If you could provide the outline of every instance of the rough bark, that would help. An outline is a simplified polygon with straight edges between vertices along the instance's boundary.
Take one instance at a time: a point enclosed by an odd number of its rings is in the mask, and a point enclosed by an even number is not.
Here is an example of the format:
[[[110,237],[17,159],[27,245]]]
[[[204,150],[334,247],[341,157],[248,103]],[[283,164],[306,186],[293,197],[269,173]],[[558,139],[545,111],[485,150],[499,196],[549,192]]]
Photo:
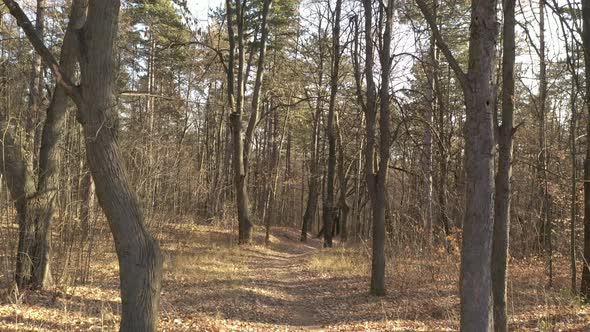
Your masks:
[[[336,0],[332,33],[332,56],[330,86],[330,93],[326,131],[328,140],[328,159],[326,185],[326,195],[324,199],[323,213],[324,229],[324,247],[332,247],[332,242],[333,232],[331,232],[334,220],[334,184],[336,169],[336,137],[334,121],[335,116],[336,100],[338,89],[338,85],[340,61],[340,25],[342,0]]]
[[[423,180],[424,205],[424,209],[422,217],[427,246],[431,246],[433,242],[433,215],[432,211],[433,207],[433,158],[432,137],[433,115],[436,103],[435,97],[434,80],[434,72],[436,69],[434,62],[436,49],[432,39],[429,52],[429,62],[427,70],[427,84],[426,97],[427,103],[424,114],[424,120],[426,123],[424,130],[423,142],[422,167],[424,173]]]
[[[2,135],[0,138],[0,172],[4,177],[11,196],[15,203],[17,224],[19,225],[19,238],[16,259],[15,281],[20,289],[27,287],[31,284],[32,278],[32,268],[31,251],[34,238],[34,223],[27,223],[28,203],[29,198],[33,196],[36,190],[32,175],[25,159],[26,154],[22,147],[15,140],[8,129],[9,126],[4,117],[0,117],[0,130]]]
[[[493,111],[494,99],[492,77],[498,26],[496,15],[496,1],[472,0],[469,48],[469,62],[467,74],[463,71],[442,37],[430,10],[423,0],[415,0],[436,38],[437,45],[446,58],[460,83],[464,94],[467,115],[465,125],[465,136],[466,204],[463,225],[463,240],[461,254],[460,285],[461,313],[461,331],[491,331],[493,327],[491,267],[493,220],[494,171],[493,167],[494,145]]]
[[[62,137],[69,98],[64,88],[60,85],[56,85],[50,104],[46,112],[46,119],[43,127],[40,147],[37,190],[33,219],[36,229],[33,255],[33,283],[36,288],[44,288],[52,283],[50,268],[51,238],[51,227],[54,211],[54,205],[59,183],[57,164],[57,160],[59,156],[59,147]],[[72,79],[75,73],[78,54],[77,30],[84,25],[87,1],[81,0],[75,0],[72,4],[69,20],[61,50],[59,66],[68,78]]]
[[[30,159],[38,160],[37,174],[33,174],[30,165],[30,161],[21,155],[22,161],[17,162],[26,164],[28,169],[20,176],[15,178],[19,186],[28,186],[24,190],[29,192],[26,197],[19,197],[13,196],[18,206],[20,225],[16,272],[17,285],[21,288],[33,287],[38,288],[44,288],[52,284],[50,269],[51,225],[54,210],[54,201],[58,184],[56,164],[56,160],[59,152],[58,145],[61,139],[68,98],[64,88],[60,85],[56,85],[53,93],[51,102],[46,111],[47,115],[43,127],[38,158],[34,156]],[[73,77],[76,61],[76,29],[80,27],[85,13],[85,5],[83,1],[74,1],[61,50],[60,66],[64,74],[68,77]],[[37,21],[34,32],[39,36],[42,34],[44,2],[38,0]],[[37,116],[36,112],[39,107],[39,91],[30,94],[31,104],[30,117]],[[40,81],[38,70],[42,65],[35,63],[32,80]],[[37,185],[34,187],[34,175],[37,179]],[[34,148],[31,152],[34,155],[38,149]],[[42,57],[37,57],[40,62]]]
[[[376,191],[373,201],[373,248],[371,282],[371,289],[373,294],[378,295],[385,295],[385,223],[387,204],[387,182],[390,154],[389,150],[391,145],[390,112],[389,90],[390,86],[391,62],[391,47],[394,4],[394,0],[388,0],[385,9],[385,26],[383,35],[382,48],[379,55],[381,67],[381,77],[379,119],[379,159],[377,171],[375,175]]]
[[[122,305],[121,331],[156,331],[162,273],[162,256],[158,245],[145,228],[144,219],[137,196],[130,186],[121,158],[117,138],[117,119],[115,91],[116,87],[116,67],[115,46],[118,24],[119,0],[90,1],[87,22],[85,26],[80,60],[82,93],[84,104],[80,111],[80,121],[83,125],[88,161],[96,188],[96,195],[109,223],[112,232],[119,261]]]
[[[226,0],[226,14],[228,29],[229,46],[229,51],[227,71],[227,89],[230,112],[229,118],[231,127],[232,151],[232,159],[237,211],[238,213],[238,222],[239,244],[248,244],[251,240],[251,232],[252,224],[250,219],[249,206],[249,201],[247,193],[247,184],[246,173],[244,167],[244,143],[241,136],[242,132],[243,84],[243,70],[244,60],[243,37],[243,24],[241,6],[240,0],[236,0],[236,22],[238,29],[238,63],[237,82],[234,67],[235,63],[236,35],[234,29],[233,15],[234,16],[231,0]],[[237,97],[235,94],[235,86],[237,84]]]
[[[584,165],[584,235],[583,237],[584,243],[582,263],[582,276],[580,294],[590,301],[590,144],[587,144]],[[584,49],[585,71],[586,84],[585,87],[585,104],[589,115],[590,113],[590,83],[590,58],[590,2],[582,1],[583,17],[583,32],[582,36]],[[586,124],[586,130],[590,133],[590,116]]]
[[[571,161],[572,165],[571,174],[572,174],[571,181],[571,205],[570,214],[571,212],[570,221],[570,252],[571,286],[572,293],[576,293],[577,285],[577,275],[576,230],[578,207],[577,202],[578,198],[577,189],[577,166],[576,155],[577,151],[576,146],[577,118],[577,107],[576,100],[578,92],[575,80],[572,76],[571,109],[570,140],[571,142]]]
[[[391,143],[389,89],[391,65],[391,48],[392,26],[394,7],[394,0],[388,0],[387,4],[379,3],[380,19],[379,26],[383,27],[383,33],[380,41],[381,49],[379,55],[381,69],[381,84],[379,92],[379,155],[378,161],[375,155],[377,147],[376,137],[377,103],[376,104],[377,94],[373,73],[374,69],[372,32],[373,28],[373,9],[371,0],[363,0],[365,19],[365,75],[367,84],[365,102],[363,106],[366,122],[366,140],[365,156],[367,189],[371,203],[372,217],[372,263],[370,289],[371,294],[380,296],[385,294],[385,231],[386,197],[388,165],[390,155],[389,151]],[[361,90],[357,72],[357,91]]]
[[[32,27],[26,16],[13,0],[4,0],[4,2],[44,61],[49,66],[56,77],[56,81],[63,87],[78,106],[78,120],[83,126],[88,163],[96,186],[96,194],[105,214],[113,235],[119,263],[122,306],[120,331],[155,331],[157,326],[162,268],[162,256],[158,245],[145,228],[143,215],[136,194],[131,188],[123,165],[117,141],[116,80],[116,64],[115,49],[120,1],[116,0],[88,2],[87,20],[82,33],[78,35],[80,39],[80,54],[81,88],[74,86],[59,66]]]
[[[323,83],[324,56],[323,47],[323,43],[320,41],[318,46],[319,50],[318,81],[318,95],[315,107],[315,112],[313,120],[313,129],[311,133],[311,156],[309,165],[308,198],[307,197],[306,209],[303,218],[301,236],[301,242],[307,242],[307,234],[315,219],[318,204],[320,175],[318,171],[319,165],[319,153],[320,149],[319,138],[319,132],[322,110],[322,93],[321,91]],[[318,36],[322,36],[322,20],[319,21],[318,28]]]
[[[244,70],[245,53],[244,44],[244,9],[241,0],[235,0],[235,12],[237,31],[236,37],[233,27],[233,9],[230,1],[226,1],[228,32],[230,43],[230,59],[228,65],[228,101],[230,105],[230,122],[232,127],[234,181],[236,189],[236,203],[238,212],[239,234],[239,244],[246,244],[251,242],[252,223],[250,213],[249,199],[247,187],[248,163],[250,148],[258,118],[258,112],[261,88],[264,75],[264,62],[266,50],[266,42],[268,38],[267,19],[272,0],[265,0],[263,7],[261,46],[259,56],[250,117],[244,138],[242,138],[242,118],[244,98],[244,87],[245,83]],[[237,37],[238,65],[237,75],[234,75],[234,57]],[[234,79],[237,80],[237,92],[234,106]]]
[[[350,206],[347,199],[348,189],[348,181],[344,155],[345,154],[341,129],[338,114],[337,112],[335,121],[337,134],[338,152],[338,175],[340,187],[338,207],[340,214],[338,223],[340,226],[340,235],[342,242],[348,241],[348,216],[350,212]]]
[[[36,154],[37,128],[39,122],[42,103],[43,87],[44,83],[42,69],[42,58],[35,53],[33,56],[33,60],[30,77],[29,86],[28,105],[29,109],[26,118],[26,136],[25,145],[29,153],[27,161],[32,170],[34,169],[37,158]],[[35,30],[42,40],[44,34],[45,0],[36,0]]]
[[[508,331],[507,299],[507,283],[511,196],[511,183],[513,140],[514,129],[513,124],[515,81],[514,73],[516,44],[515,43],[515,0],[504,0],[503,11],[504,9],[502,76],[502,124],[497,128],[498,136],[498,169],[495,180],[495,190],[492,263],[492,282],[494,307],[494,329],[498,332]]]
[[[539,27],[540,31],[539,52],[540,61],[539,78],[539,91],[538,114],[539,125],[538,129],[539,149],[537,164],[538,188],[541,199],[539,223],[539,242],[545,252],[547,263],[548,281],[549,287],[552,283],[553,276],[552,247],[552,226],[549,214],[550,197],[548,191],[548,180],[547,169],[548,161],[546,141],[547,81],[547,67],[546,54],[545,31],[545,6],[544,1],[539,1]]]
[[[494,144],[492,120],[493,104],[493,87],[491,83],[497,34],[496,1],[474,0],[472,4],[471,29],[469,48],[469,67],[468,71],[469,85],[465,94],[467,113],[466,124],[466,149],[465,153],[466,183],[466,207],[463,225],[463,238],[460,280],[461,306],[461,331],[489,331],[493,327],[491,277],[491,259],[493,220],[493,205],[494,171],[493,166]]]
[[[39,258],[36,254],[37,225],[36,218],[41,215],[41,200],[35,199],[36,193],[26,198],[25,203],[25,217],[19,225],[19,239],[17,261],[16,266],[17,270],[15,274],[22,277],[17,279],[17,285],[21,288],[28,288],[36,284],[35,277],[38,273],[34,270]],[[28,169],[27,175],[34,175],[35,164],[38,160],[36,153],[37,149],[37,126],[40,119],[40,112],[42,101],[43,86],[42,67],[41,57],[34,54],[29,83],[28,113],[26,115],[26,119],[24,148],[27,152],[24,156],[24,160],[25,164]],[[36,0],[35,33],[43,39],[44,27],[45,0]]]
[[[371,34],[373,27],[373,15],[372,0],[363,0],[363,4],[365,17],[365,51],[366,53],[365,60],[366,94],[364,107],[366,124],[365,127],[366,133],[365,160],[365,166],[366,186],[371,204],[373,228],[373,236],[377,235],[377,239],[373,238],[373,247],[370,292],[376,295],[385,295],[384,278],[384,271],[385,261],[382,238],[384,238],[378,233],[385,228],[381,224],[384,219],[384,206],[378,204],[376,195],[377,187],[374,158],[376,141],[376,102],[377,96],[374,78],[373,76],[374,64],[373,58],[374,54],[373,47],[373,40]]]

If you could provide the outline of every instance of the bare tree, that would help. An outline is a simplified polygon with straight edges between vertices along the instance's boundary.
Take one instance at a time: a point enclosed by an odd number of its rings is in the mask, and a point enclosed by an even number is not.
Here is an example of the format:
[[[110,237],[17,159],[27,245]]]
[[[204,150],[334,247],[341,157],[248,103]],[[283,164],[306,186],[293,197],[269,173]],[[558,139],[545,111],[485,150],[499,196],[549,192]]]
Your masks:
[[[5,171],[13,181],[8,182],[17,207],[19,229],[19,241],[16,265],[16,281],[19,288],[33,287],[44,288],[52,284],[50,267],[51,227],[58,184],[58,173],[56,163],[59,153],[58,146],[61,140],[68,100],[68,96],[61,85],[55,85],[51,101],[46,111],[46,119],[43,125],[38,158],[36,156],[35,137],[28,138],[29,158],[25,154],[23,148],[10,135],[0,144],[11,153],[5,154],[5,160],[11,167],[0,169],[0,173]],[[73,2],[69,21],[61,51],[60,66],[67,77],[73,77],[77,56],[77,47],[76,30],[84,23],[86,6],[85,1],[77,1]],[[29,122],[34,122],[33,117],[38,117],[39,100],[41,91],[30,92]],[[41,57],[36,57],[33,70],[31,89],[37,91],[41,74]],[[44,1],[37,1],[37,21],[35,25],[35,34],[42,36]],[[38,168],[33,168],[31,164],[33,159],[38,161]],[[7,124],[1,123],[2,130],[6,132]],[[34,136],[35,129],[30,127],[29,134]]]
[[[254,131],[258,121],[258,111],[264,71],[264,65],[268,35],[267,19],[271,4],[271,0],[265,0],[263,6],[260,48],[250,116],[244,138],[242,138],[242,117],[243,111],[245,82],[247,78],[244,72],[245,53],[244,44],[244,17],[245,3],[240,0],[235,0],[235,13],[230,0],[226,0],[226,13],[230,46],[227,70],[227,82],[228,102],[230,106],[230,120],[232,131],[234,180],[236,189],[236,202],[238,214],[239,232],[239,244],[248,244],[251,240],[252,225],[247,184],[250,149],[254,135]],[[234,58],[236,47],[237,38],[238,64],[237,74],[234,67]],[[237,36],[234,31],[234,14],[237,31]],[[237,85],[237,93],[234,91]]]
[[[319,171],[320,139],[320,127],[323,103],[322,89],[323,83],[325,54],[323,44],[322,16],[320,16],[318,26],[318,50],[319,54],[318,65],[318,83],[317,81],[318,92],[313,119],[313,125],[311,133],[311,146],[309,167],[308,194],[306,205],[306,209],[304,214],[302,224],[301,239],[302,243],[307,241],[307,233],[315,219],[317,209],[319,192],[320,180],[321,175]]]
[[[379,42],[381,46],[379,57],[381,68],[381,85],[379,91],[379,105],[377,102],[377,92],[374,73],[373,22],[373,0],[363,0],[365,23],[365,67],[366,93],[362,93],[360,68],[357,57],[353,56],[355,67],[355,79],[357,87],[357,98],[365,115],[366,145],[364,151],[367,189],[371,203],[372,221],[372,235],[373,239],[372,250],[372,262],[370,292],[375,295],[385,295],[385,225],[387,180],[391,141],[391,122],[389,95],[391,64],[391,46],[394,4],[394,0],[388,0],[386,4],[379,1],[379,19],[378,26],[383,29]],[[379,113],[379,134],[377,143],[377,117]],[[378,162],[375,155],[378,146]],[[377,104],[380,108],[377,113]],[[358,51],[353,53],[358,56]]]
[[[586,145],[586,153],[584,167],[584,246],[582,262],[582,276],[580,292],[586,299],[590,299],[590,144]],[[583,29],[582,38],[584,50],[586,84],[585,85],[585,102],[587,109],[589,115],[590,113],[590,81],[590,49],[590,2],[583,0],[582,5]],[[590,117],[585,126],[590,133]]]
[[[461,303],[461,331],[489,331],[493,328],[491,266],[493,218],[494,169],[493,165],[494,147],[493,111],[494,99],[492,80],[498,26],[496,15],[496,1],[472,0],[469,46],[469,62],[467,74],[463,71],[442,37],[431,11],[424,0],[415,0],[436,38],[437,45],[444,55],[455,73],[463,91],[467,113],[465,133],[466,144],[465,148],[466,192],[466,205],[463,226],[463,239],[461,255],[460,291]]]
[[[509,238],[510,220],[512,157],[514,128],[513,124],[515,80],[514,74],[516,47],[515,40],[515,0],[504,0],[503,11],[504,22],[503,31],[502,87],[502,102],[501,125],[497,126],[498,156],[498,169],[495,181],[494,222],[493,231],[492,272],[494,311],[494,327],[496,332],[503,332],[508,331],[507,302],[507,281]]]
[[[162,270],[162,257],[158,244],[145,228],[143,215],[136,195],[130,185],[123,165],[117,141],[116,80],[116,68],[115,45],[118,28],[120,0],[92,1],[88,2],[87,17],[79,42],[81,82],[79,86],[73,84],[39,37],[27,17],[14,0],[3,0],[23,30],[37,52],[52,71],[57,81],[78,107],[78,120],[83,125],[88,162],[96,187],[96,193],[100,204],[107,218],[114,240],[119,261],[122,307],[120,331],[155,331],[157,326]]]
[[[324,198],[323,217],[324,221],[324,247],[332,247],[332,239],[333,233],[332,231],[334,219],[334,181],[336,174],[336,148],[335,115],[336,99],[338,91],[339,72],[341,52],[340,51],[340,27],[342,0],[336,0],[336,5],[334,15],[332,35],[332,56],[330,86],[330,95],[328,111],[327,128],[326,127],[328,142],[328,163],[326,183],[326,195]]]

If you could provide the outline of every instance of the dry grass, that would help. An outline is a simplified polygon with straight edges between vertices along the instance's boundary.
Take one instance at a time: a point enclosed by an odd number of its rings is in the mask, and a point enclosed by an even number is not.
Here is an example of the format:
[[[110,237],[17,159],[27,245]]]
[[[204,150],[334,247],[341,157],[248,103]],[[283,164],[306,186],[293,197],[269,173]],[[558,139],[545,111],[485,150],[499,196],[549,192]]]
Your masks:
[[[344,246],[338,244],[331,250],[322,249],[319,240],[311,240],[306,246],[297,241],[298,233],[294,230],[275,228],[269,246],[256,245],[240,248],[236,245],[236,237],[229,229],[180,223],[166,226],[158,236],[165,251],[165,269],[160,330],[167,331],[452,331],[458,330],[459,306],[457,283],[459,267],[457,254],[435,253],[415,255],[409,252],[398,252],[388,258],[387,283],[388,295],[374,298],[368,294],[370,263],[367,244]],[[116,259],[106,239],[101,246],[96,248],[91,267],[91,279],[88,284],[45,291],[16,294],[6,285],[0,292],[0,331],[116,331],[120,306]],[[552,288],[545,287],[546,279],[543,273],[543,262],[538,259],[525,259],[512,262],[509,286],[510,326],[512,331],[590,331],[590,309],[567,291],[568,277],[565,257],[557,257],[555,282]],[[261,231],[256,233],[256,243],[264,243]]]

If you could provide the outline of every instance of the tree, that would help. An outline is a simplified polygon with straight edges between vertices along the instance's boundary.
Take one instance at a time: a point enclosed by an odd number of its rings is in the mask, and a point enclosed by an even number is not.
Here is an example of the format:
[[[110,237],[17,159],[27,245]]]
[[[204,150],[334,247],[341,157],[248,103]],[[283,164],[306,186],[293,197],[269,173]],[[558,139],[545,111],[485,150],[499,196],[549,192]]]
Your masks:
[[[503,9],[504,24],[503,29],[502,88],[502,103],[501,124],[496,128],[498,145],[498,170],[496,175],[495,184],[494,218],[492,252],[492,280],[494,311],[494,330],[500,332],[508,331],[507,302],[507,280],[510,218],[512,158],[514,127],[513,121],[515,90],[515,77],[514,73],[516,48],[515,37],[515,0],[504,0]]]
[[[586,145],[586,154],[584,164],[584,245],[582,263],[582,276],[580,294],[590,300],[590,144]],[[589,116],[590,114],[590,70],[588,70],[590,67],[590,3],[587,1],[582,1],[582,12],[583,26],[582,39],[584,50],[585,76],[586,80],[585,89],[585,103]],[[587,132],[590,132],[590,116],[586,125]]]
[[[540,217],[539,226],[540,234],[539,238],[547,257],[547,266],[549,277],[548,283],[551,287],[553,278],[552,245],[552,222],[550,216],[550,199],[548,191],[548,184],[547,167],[548,163],[546,133],[547,93],[547,64],[546,53],[545,30],[545,0],[539,0],[539,27],[540,31],[539,36],[539,44],[538,52],[540,64],[539,77],[539,99],[537,108],[539,124],[538,130],[539,148],[538,160],[537,161],[539,193],[542,197],[540,209]]]
[[[363,0],[365,24],[365,67],[366,93],[362,94],[360,69],[358,65],[358,59],[354,60],[356,73],[355,78],[359,103],[365,114],[366,145],[364,152],[365,157],[366,185],[371,203],[372,221],[372,261],[370,290],[371,294],[380,296],[385,294],[385,224],[388,165],[390,157],[391,137],[391,120],[389,94],[390,74],[392,62],[391,55],[391,47],[394,1],[388,0],[387,4],[379,3],[379,16],[382,21],[378,21],[378,26],[383,28],[383,34],[379,36],[381,48],[379,54],[381,81],[379,92],[379,103],[377,103],[377,91],[374,76],[374,43],[372,35],[373,27],[373,0]],[[376,132],[377,120],[379,114],[379,136]],[[378,162],[376,162],[375,153],[378,146]]]
[[[312,120],[312,124],[309,168],[308,193],[305,212],[303,218],[301,236],[301,241],[306,243],[308,231],[315,219],[317,209],[318,201],[320,180],[321,174],[319,170],[320,146],[320,127],[323,103],[323,97],[322,92],[323,86],[325,53],[324,50],[324,34],[322,26],[322,15],[320,15],[318,25],[317,37],[318,61],[317,75],[318,79],[317,84],[317,89],[318,93]]]
[[[19,229],[19,241],[16,265],[16,281],[19,288],[45,288],[52,283],[50,266],[51,250],[51,228],[58,183],[58,172],[56,163],[59,153],[58,145],[61,139],[68,100],[65,90],[58,84],[54,89],[51,101],[46,111],[46,119],[43,126],[38,157],[35,141],[35,129],[30,127],[28,133],[32,135],[28,141],[29,156],[27,157],[24,148],[7,132],[8,124],[0,118],[0,126],[7,134],[6,140],[0,143],[10,152],[5,154],[3,162],[13,166],[6,169],[7,177],[13,179],[8,185],[16,204]],[[84,23],[85,13],[83,5],[79,0],[73,3],[70,17],[61,50],[60,63],[64,75],[71,78],[74,74],[77,52],[77,42],[75,36],[75,29]],[[33,117],[39,117],[40,97],[41,57],[36,57],[32,74],[29,121],[34,123]],[[44,1],[37,1],[37,18],[34,31],[42,37]],[[34,168],[30,161],[38,160],[38,167]]]
[[[492,250],[494,173],[493,165],[494,147],[494,134],[492,117],[494,101],[492,78],[497,32],[496,1],[472,0],[469,46],[469,63],[467,73],[463,71],[440,34],[436,22],[424,0],[416,0],[432,31],[441,50],[455,73],[463,91],[466,109],[465,147],[466,197],[465,216],[463,222],[463,240],[461,254],[460,288],[461,308],[461,331],[490,331],[493,326],[492,303],[491,261]]]
[[[83,128],[88,161],[96,187],[96,193],[100,204],[107,218],[114,240],[119,261],[122,307],[120,331],[156,331],[162,273],[162,257],[158,244],[145,228],[142,212],[135,193],[128,182],[126,173],[121,161],[117,138],[117,128],[118,124],[115,99],[116,81],[115,45],[118,27],[118,16],[120,4],[119,0],[103,1],[89,1],[87,9],[87,18],[79,45],[81,81],[79,86],[74,85],[53,57],[33,28],[29,20],[14,0],[3,0],[35,49],[52,72],[59,83],[78,107],[78,118]]]
[[[245,58],[244,37],[244,3],[239,0],[235,1],[235,22],[237,29],[237,36],[234,32],[234,10],[229,0],[226,3],[226,13],[230,48],[227,69],[227,85],[228,101],[230,105],[230,120],[232,128],[234,183],[236,187],[236,204],[238,213],[239,233],[239,243],[244,244],[250,243],[252,235],[251,231],[253,225],[251,219],[247,185],[248,165],[250,150],[253,138],[254,130],[258,121],[258,110],[264,70],[264,63],[268,31],[266,26],[271,0],[265,0],[262,15],[262,33],[260,50],[250,116],[244,139],[242,136],[242,118],[244,99],[244,90],[246,77],[244,71]],[[238,66],[237,72],[235,75],[234,56],[236,49],[236,40],[237,38]],[[237,95],[234,91],[234,83],[237,88]]]
[[[336,0],[336,5],[334,13],[332,36],[332,48],[330,86],[330,94],[328,110],[327,129],[326,127],[328,142],[328,161],[326,185],[326,195],[324,199],[323,215],[324,223],[324,247],[332,247],[332,243],[334,215],[335,210],[334,205],[334,184],[336,169],[336,142],[335,119],[336,98],[338,91],[339,72],[341,52],[340,49],[340,27],[342,0]]]

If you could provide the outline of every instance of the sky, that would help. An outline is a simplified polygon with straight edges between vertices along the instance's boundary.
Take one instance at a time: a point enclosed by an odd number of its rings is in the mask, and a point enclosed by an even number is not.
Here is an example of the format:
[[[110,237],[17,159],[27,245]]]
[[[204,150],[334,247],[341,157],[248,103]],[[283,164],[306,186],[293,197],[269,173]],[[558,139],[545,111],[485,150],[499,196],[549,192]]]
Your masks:
[[[200,22],[205,23],[208,18],[209,9],[213,9],[220,6],[224,2],[221,0],[188,0],[187,2],[190,9],[192,13]]]

